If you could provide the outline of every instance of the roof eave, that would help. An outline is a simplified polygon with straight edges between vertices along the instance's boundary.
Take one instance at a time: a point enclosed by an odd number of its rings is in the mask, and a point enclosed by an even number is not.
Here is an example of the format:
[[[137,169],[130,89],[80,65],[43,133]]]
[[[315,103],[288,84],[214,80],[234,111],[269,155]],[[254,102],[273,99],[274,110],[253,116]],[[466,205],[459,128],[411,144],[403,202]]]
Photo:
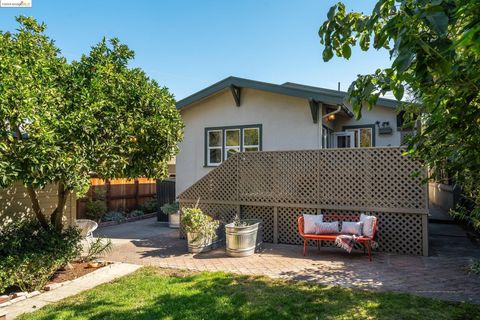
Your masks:
[[[177,102],[176,107],[180,110],[190,105],[192,105],[233,86],[281,94],[296,97],[316,100],[323,103],[336,105],[344,103],[346,93],[326,90],[324,92],[320,92],[306,89],[274,84],[230,76]],[[398,104],[396,101],[380,98],[377,104],[383,106],[396,108]]]

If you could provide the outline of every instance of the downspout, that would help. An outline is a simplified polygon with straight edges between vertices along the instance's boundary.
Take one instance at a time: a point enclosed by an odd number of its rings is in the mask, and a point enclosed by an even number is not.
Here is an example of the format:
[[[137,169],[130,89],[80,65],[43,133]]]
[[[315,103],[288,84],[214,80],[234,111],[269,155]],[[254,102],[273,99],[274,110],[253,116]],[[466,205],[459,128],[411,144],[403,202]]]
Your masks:
[[[321,103],[319,103],[319,108],[318,106],[319,112],[319,118],[320,120],[318,124],[318,147],[319,149],[323,149],[324,148],[323,143],[323,119],[322,115],[323,111],[323,104]]]
[[[341,110],[342,112],[342,105],[338,105],[338,106],[337,110],[331,112],[326,114],[322,117],[322,121],[324,118],[328,118],[330,116],[340,112]]]

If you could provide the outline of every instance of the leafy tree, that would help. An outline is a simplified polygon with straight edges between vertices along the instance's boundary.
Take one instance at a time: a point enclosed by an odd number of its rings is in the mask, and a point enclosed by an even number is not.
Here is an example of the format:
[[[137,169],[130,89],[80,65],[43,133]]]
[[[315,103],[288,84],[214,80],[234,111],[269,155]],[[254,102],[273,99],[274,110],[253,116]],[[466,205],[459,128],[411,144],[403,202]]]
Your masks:
[[[407,124],[421,123],[419,133],[410,139],[408,154],[424,161],[429,167],[438,169],[432,171],[432,179],[440,179],[439,172],[446,171],[460,185],[472,205],[471,217],[480,229],[480,26],[480,2],[475,0],[401,0],[378,0],[370,15],[357,12],[346,12],[345,5],[340,2],[329,10],[326,20],[320,28],[319,35],[324,46],[323,59],[328,62],[335,55],[348,59],[351,55],[351,47],[358,44],[364,52],[370,49],[388,50],[392,62],[389,68],[376,70],[371,74],[359,76],[348,88],[348,98],[358,119],[363,108],[372,108],[380,95],[391,91],[399,101],[404,97],[405,90],[410,93],[410,103],[404,103],[403,108],[406,112]]]
[[[127,67],[134,55],[133,51],[115,39],[108,41],[104,39],[78,61],[67,63],[53,43],[44,33],[46,25],[37,23],[34,18],[17,17],[20,27],[17,33],[0,32],[0,187],[6,187],[19,180],[27,187],[35,216],[45,230],[52,224],[58,232],[62,227],[63,212],[67,198],[73,192],[82,194],[88,189],[90,173],[95,172],[98,177],[106,179],[118,177],[132,178],[142,176],[153,178],[161,178],[167,175],[167,162],[177,151],[177,143],[182,137],[182,120],[175,107],[175,100],[168,90],[147,77],[141,69]],[[38,202],[38,190],[52,183],[58,186],[57,208],[50,213],[43,211]]]

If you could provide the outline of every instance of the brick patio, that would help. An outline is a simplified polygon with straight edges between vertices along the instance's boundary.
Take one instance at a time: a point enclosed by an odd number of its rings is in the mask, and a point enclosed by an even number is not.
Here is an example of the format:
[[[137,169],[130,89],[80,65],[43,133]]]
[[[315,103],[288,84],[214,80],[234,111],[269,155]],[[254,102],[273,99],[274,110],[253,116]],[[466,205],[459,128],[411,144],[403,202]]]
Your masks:
[[[349,254],[340,249],[322,248],[322,252],[318,253],[316,248],[310,247],[306,258],[302,256],[302,248],[298,246],[265,244],[261,252],[250,257],[240,258],[227,257],[221,248],[208,253],[188,255],[186,241],[178,239],[178,230],[161,227],[153,218],[141,221],[99,229],[96,235],[113,238],[114,250],[107,258],[117,261],[164,267],[206,271],[224,271],[245,274],[264,275],[289,279],[309,281],[321,284],[342,286],[373,290],[407,292],[424,296],[456,301],[469,301],[480,304],[480,276],[468,273],[465,269],[471,259],[480,257],[480,247],[469,240],[463,230],[455,225],[430,225],[430,257],[375,253],[373,262],[369,262],[367,257],[360,253]]]

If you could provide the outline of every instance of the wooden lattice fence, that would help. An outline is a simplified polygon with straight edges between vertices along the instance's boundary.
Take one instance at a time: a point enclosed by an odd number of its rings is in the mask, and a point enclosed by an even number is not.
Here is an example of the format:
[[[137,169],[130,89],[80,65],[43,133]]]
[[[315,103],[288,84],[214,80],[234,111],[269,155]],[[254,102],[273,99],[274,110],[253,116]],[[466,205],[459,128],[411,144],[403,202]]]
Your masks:
[[[280,151],[245,153],[240,153],[233,155],[219,167],[211,171],[178,196],[182,207],[193,206],[198,201],[200,207],[206,212],[225,222],[231,222],[237,213],[243,218],[259,218],[263,220],[265,241],[275,243],[300,244],[296,223],[296,218],[301,212],[316,213],[322,212],[327,220],[336,215],[347,216],[349,220],[358,219],[360,213],[366,212],[376,215],[379,220],[379,250],[390,252],[423,255],[428,255],[428,205],[427,186],[421,182],[426,174],[420,163],[402,155],[404,149],[396,147],[383,148],[332,149],[297,151]]]

